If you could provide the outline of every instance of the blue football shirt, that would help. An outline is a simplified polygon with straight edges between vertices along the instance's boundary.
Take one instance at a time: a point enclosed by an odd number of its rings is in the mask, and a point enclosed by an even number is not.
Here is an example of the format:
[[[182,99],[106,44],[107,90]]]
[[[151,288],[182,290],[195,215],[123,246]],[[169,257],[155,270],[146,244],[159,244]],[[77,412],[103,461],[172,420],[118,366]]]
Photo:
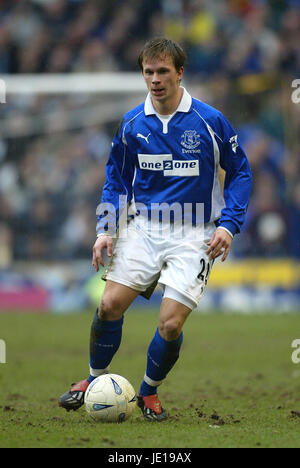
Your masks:
[[[135,206],[143,205],[150,215],[152,207],[160,207],[163,203],[169,205],[192,206],[192,221],[196,224],[198,220],[196,209],[197,204],[202,204],[204,210],[202,222],[206,223],[214,221],[233,235],[239,232],[243,224],[251,192],[252,178],[249,164],[235,131],[221,112],[201,101],[194,98],[183,88],[183,96],[175,113],[170,116],[161,116],[155,111],[149,94],[144,102],[124,115],[122,122],[113,140],[110,154],[106,167],[106,178],[98,211],[97,234],[104,233],[112,217],[116,215],[116,225],[121,212],[125,205],[120,206],[120,197],[131,205],[131,210],[135,213]],[[224,190],[221,190],[218,174],[220,167],[226,171]]]

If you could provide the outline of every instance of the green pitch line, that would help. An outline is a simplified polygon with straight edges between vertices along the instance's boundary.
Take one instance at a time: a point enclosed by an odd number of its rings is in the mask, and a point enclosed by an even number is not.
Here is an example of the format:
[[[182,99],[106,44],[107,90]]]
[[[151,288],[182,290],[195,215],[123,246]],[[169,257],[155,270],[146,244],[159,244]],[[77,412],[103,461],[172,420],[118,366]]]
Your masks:
[[[292,341],[300,337],[299,315],[257,315],[251,316],[229,315],[192,315],[184,327],[184,342],[180,359],[166,381],[159,389],[159,395],[170,416],[169,420],[160,424],[150,424],[142,420],[138,410],[130,420],[122,424],[103,424],[91,421],[83,408],[77,412],[67,413],[57,406],[57,398],[74,382],[88,375],[88,341],[90,324],[94,314],[92,310],[83,314],[63,316],[47,315],[0,314],[0,338],[6,342],[6,364],[0,364],[0,447],[82,447],[131,448],[148,447],[153,448],[232,447],[300,447],[300,365],[292,362]],[[111,366],[111,371],[125,376],[138,391],[145,368],[147,347],[155,331],[158,313],[148,310],[140,313],[132,310],[127,313],[121,347]]]

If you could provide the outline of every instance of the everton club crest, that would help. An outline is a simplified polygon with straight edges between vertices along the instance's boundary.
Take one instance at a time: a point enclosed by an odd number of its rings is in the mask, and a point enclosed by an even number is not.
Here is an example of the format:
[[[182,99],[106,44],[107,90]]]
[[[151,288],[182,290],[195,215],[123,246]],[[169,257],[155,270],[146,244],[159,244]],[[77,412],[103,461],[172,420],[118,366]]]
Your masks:
[[[181,150],[185,153],[190,153],[201,152],[200,148],[199,150],[195,149],[198,148],[200,144],[200,135],[196,133],[198,132],[195,130],[186,130],[182,136],[181,137],[181,144],[185,149]]]

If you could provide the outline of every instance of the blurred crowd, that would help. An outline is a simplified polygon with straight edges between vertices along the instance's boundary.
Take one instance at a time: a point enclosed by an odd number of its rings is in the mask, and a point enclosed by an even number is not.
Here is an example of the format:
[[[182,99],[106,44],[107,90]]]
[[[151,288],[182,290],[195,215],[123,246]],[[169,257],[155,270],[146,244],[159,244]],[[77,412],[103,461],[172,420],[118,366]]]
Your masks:
[[[254,177],[254,187],[243,234],[233,243],[233,257],[259,256],[300,258],[300,105],[291,101],[291,82],[300,77],[300,0],[112,0],[0,0],[0,74],[107,72],[137,71],[137,56],[146,39],[159,35],[165,35],[179,41],[188,53],[185,80],[193,95],[220,109],[235,127],[249,159]],[[99,97],[30,95],[13,97],[0,106],[0,264],[7,265],[14,260],[52,260],[90,257],[95,237],[95,210],[100,198],[105,175],[104,171],[112,137],[118,118],[80,120],[74,125],[75,109],[83,109],[82,114],[87,115],[89,107],[102,109],[104,99]]]
[[[287,71],[298,74],[300,67],[299,40],[299,14],[300,0],[124,0],[19,0],[0,0],[0,73],[64,73],[80,71],[135,71],[137,54],[146,38],[163,33],[180,41],[187,49],[189,56],[188,71],[192,73],[202,73],[207,75],[222,70],[231,75],[259,72]]]

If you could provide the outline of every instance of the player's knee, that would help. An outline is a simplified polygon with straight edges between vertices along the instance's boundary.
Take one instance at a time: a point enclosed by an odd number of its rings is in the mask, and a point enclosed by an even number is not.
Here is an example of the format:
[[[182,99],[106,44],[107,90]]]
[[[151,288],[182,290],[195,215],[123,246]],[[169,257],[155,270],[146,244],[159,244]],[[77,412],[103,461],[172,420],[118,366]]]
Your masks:
[[[111,296],[104,296],[101,301],[98,311],[99,318],[103,320],[117,320],[121,318],[124,312],[123,307],[120,301],[117,297]]]
[[[159,332],[162,337],[163,338],[168,341],[174,340],[178,338],[182,330],[182,324],[180,320],[176,317],[172,317],[164,321],[161,321],[159,325]]]

